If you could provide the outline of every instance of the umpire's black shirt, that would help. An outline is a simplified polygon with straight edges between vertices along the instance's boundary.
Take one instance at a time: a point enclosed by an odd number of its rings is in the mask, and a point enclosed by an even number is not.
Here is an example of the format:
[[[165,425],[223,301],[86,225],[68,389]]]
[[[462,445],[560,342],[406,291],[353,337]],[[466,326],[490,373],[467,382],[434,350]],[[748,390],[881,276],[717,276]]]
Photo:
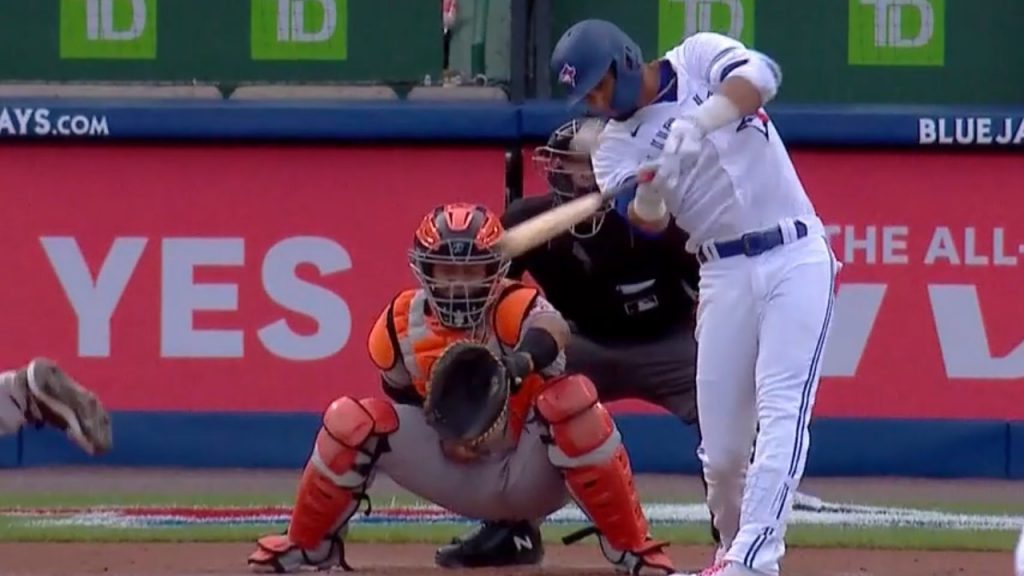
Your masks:
[[[682,325],[690,326],[694,303],[684,288],[697,289],[700,266],[695,257],[684,250],[687,235],[672,223],[660,237],[649,237],[633,230],[627,221],[614,211],[609,211],[598,233],[588,238],[577,238],[568,232],[513,260],[509,276],[518,280],[527,271],[544,291],[546,297],[583,336],[598,342],[614,343],[655,339]],[[503,225],[508,228],[550,209],[554,204],[554,196],[549,195],[519,199],[509,205],[502,217]]]

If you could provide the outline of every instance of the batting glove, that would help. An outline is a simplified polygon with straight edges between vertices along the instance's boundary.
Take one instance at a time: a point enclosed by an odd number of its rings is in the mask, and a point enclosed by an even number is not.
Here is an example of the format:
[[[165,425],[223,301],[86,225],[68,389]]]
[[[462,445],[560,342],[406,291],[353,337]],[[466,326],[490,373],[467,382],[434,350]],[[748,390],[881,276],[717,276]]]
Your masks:
[[[702,147],[701,142],[706,134],[691,117],[682,117],[675,120],[669,130],[662,153],[655,162],[656,170],[652,183],[655,188],[664,191],[673,190],[678,186],[681,174],[690,172],[695,166]]]

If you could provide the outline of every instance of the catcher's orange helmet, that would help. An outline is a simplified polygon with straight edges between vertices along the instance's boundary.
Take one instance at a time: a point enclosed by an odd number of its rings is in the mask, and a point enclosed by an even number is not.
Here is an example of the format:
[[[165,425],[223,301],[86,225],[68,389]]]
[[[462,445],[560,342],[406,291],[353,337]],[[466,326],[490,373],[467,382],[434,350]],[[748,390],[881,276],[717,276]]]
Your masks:
[[[509,262],[492,248],[505,231],[498,216],[484,206],[465,203],[439,205],[425,216],[416,231],[410,255],[410,263],[426,294],[432,310],[440,324],[455,329],[467,329],[477,326],[484,320],[486,312],[496,299],[500,290],[500,284],[508,272]]]

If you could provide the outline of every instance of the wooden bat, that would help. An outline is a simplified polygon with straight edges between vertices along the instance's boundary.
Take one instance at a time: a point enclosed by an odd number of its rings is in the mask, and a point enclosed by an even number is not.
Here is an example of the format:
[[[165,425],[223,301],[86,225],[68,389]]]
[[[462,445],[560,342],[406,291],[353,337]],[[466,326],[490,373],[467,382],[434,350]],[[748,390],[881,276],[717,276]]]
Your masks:
[[[503,256],[510,259],[519,256],[567,231],[573,226],[592,216],[610,200],[633,189],[634,182],[605,191],[587,194],[555,207],[506,230],[494,247]],[[638,172],[635,184],[648,182],[653,178],[654,172],[649,170]]]

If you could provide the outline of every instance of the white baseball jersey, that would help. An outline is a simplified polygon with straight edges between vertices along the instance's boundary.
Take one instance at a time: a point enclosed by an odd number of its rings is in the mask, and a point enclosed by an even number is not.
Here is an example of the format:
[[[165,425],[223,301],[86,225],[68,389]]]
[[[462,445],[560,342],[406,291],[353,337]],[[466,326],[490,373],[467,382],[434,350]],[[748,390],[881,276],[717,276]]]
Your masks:
[[[817,222],[814,209],[806,194],[780,137],[764,111],[706,135],[695,170],[681,177],[677,189],[665,192],[667,206],[679,226],[690,234],[687,250],[694,252],[705,242],[734,239],[747,232],[770,228],[784,219],[801,217]],[[679,46],[664,55],[676,74],[675,98],[670,94],[639,110],[626,121],[610,120],[601,135],[593,163],[598,184],[603,191],[616,187],[638,171],[640,166],[657,158],[663,148],[669,127],[676,118],[694,112],[719,86],[731,70],[746,62],[750,55],[742,44],[726,36],[714,33],[699,33],[689,37]]]

